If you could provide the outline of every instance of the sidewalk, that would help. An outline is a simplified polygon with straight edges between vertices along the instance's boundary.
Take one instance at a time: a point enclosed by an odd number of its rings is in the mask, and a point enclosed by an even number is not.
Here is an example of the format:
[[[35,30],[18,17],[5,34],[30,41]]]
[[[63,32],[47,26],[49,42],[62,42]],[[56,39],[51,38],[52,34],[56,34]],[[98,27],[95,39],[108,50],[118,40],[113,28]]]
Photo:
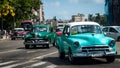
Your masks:
[[[10,39],[8,35],[7,38],[5,34],[1,39],[0,37],[0,41]]]

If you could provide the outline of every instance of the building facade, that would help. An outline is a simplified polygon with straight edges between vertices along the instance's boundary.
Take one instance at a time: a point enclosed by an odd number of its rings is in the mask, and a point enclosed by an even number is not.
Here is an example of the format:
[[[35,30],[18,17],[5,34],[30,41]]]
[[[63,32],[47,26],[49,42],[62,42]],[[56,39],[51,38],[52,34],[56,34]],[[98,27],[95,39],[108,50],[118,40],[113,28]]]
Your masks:
[[[75,22],[80,22],[84,20],[84,15],[82,14],[77,13],[79,14],[75,15],[72,15],[72,21]]]
[[[119,25],[120,27],[120,0],[105,0],[105,12],[107,16],[108,23],[105,25]]]

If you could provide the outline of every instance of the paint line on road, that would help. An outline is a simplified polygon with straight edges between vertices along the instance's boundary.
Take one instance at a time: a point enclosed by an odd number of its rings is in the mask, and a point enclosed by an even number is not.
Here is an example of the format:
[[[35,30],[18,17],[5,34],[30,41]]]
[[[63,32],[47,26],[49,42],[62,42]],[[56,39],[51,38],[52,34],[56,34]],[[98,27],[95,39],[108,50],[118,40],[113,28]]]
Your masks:
[[[10,51],[6,51],[0,52],[0,54],[12,52],[19,51],[21,50],[8,50]]]
[[[54,52],[40,56],[36,57],[31,60],[24,62],[14,64],[2,67],[0,68],[11,68],[15,67],[29,63],[33,62],[37,62],[36,61],[32,61],[32,60],[37,59],[41,59],[47,56],[52,55],[57,53],[59,51],[55,51],[57,52]],[[47,63],[45,62],[41,62],[39,63],[31,65],[33,66],[37,66]],[[50,65],[52,66],[47,66],[47,68],[50,67],[48,68],[53,68],[57,66],[54,65]],[[12,61],[11,62],[3,63],[5,64],[14,62]],[[2,64],[1,63],[1,65],[2,65]]]
[[[29,67],[36,67],[44,64],[48,62],[40,62],[38,63],[33,64]]]
[[[40,51],[48,51],[46,49],[44,50],[39,50],[31,51],[27,51],[27,53],[32,53]]]
[[[46,68],[54,68],[58,66],[53,64],[51,65],[44,67]]]
[[[0,68],[11,68],[15,67],[26,64],[32,62],[30,61],[25,61],[27,62],[23,62],[10,65],[2,67]]]
[[[34,59],[41,59],[47,56],[58,53],[58,51],[54,52],[47,54],[40,56],[33,58]]]
[[[0,63],[0,66],[10,64],[15,62],[17,61],[10,61],[6,62]]]

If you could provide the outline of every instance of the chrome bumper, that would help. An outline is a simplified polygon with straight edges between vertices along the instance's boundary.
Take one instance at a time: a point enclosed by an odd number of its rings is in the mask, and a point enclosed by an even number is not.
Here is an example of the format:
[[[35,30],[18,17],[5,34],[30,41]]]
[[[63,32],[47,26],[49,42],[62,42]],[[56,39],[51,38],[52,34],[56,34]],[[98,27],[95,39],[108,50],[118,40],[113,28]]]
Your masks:
[[[29,42],[31,43],[27,42],[24,42],[25,45],[45,45],[49,44],[49,42],[45,42],[33,43]]]
[[[114,52],[94,52],[96,53],[92,52],[88,53],[86,52],[82,52],[80,53],[73,53],[73,55],[71,56],[76,57],[100,57],[111,56],[115,56],[117,54]]]

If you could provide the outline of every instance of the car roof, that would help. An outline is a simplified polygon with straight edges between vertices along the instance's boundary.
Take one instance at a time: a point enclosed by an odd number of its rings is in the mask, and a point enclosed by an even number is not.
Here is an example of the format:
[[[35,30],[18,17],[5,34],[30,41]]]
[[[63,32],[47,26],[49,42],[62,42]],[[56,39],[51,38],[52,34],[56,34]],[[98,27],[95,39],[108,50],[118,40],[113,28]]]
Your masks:
[[[14,28],[14,30],[24,30],[24,28]]]
[[[112,28],[120,27],[120,26],[102,26],[105,27],[114,27]]]
[[[96,25],[101,26],[96,22],[72,22],[65,24],[71,26],[80,25]]]
[[[47,27],[51,28],[51,26],[43,24],[39,24],[41,25],[36,25],[32,28],[41,27]]]

